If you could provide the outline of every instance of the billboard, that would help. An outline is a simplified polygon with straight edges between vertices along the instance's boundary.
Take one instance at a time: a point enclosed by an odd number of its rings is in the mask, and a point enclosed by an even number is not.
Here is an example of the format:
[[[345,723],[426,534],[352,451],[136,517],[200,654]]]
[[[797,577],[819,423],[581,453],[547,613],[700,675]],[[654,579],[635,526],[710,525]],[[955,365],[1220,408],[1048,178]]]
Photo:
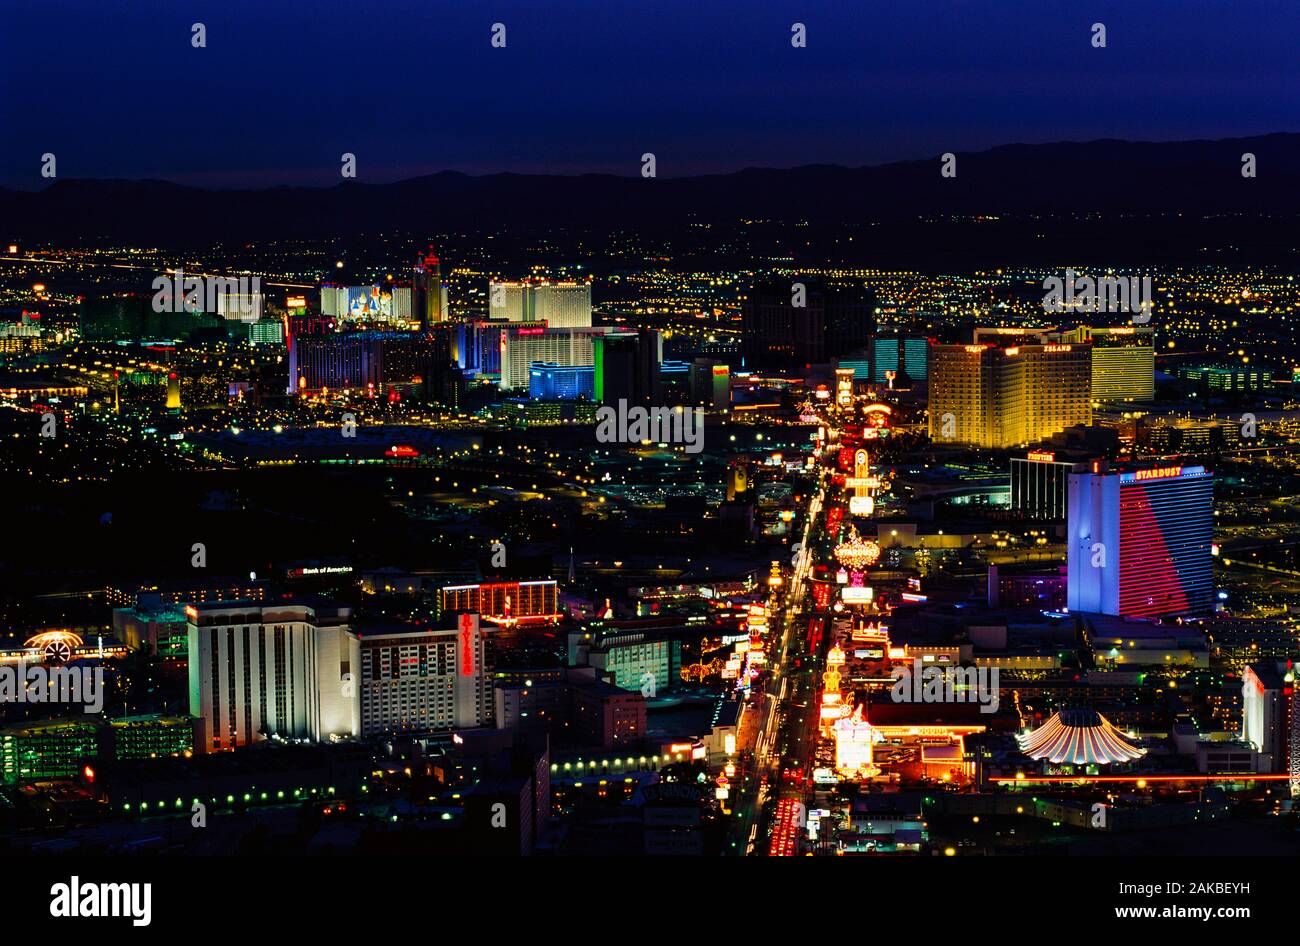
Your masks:
[[[392,293],[377,285],[373,286],[347,286],[347,316],[352,319],[365,320],[386,320],[392,318]]]

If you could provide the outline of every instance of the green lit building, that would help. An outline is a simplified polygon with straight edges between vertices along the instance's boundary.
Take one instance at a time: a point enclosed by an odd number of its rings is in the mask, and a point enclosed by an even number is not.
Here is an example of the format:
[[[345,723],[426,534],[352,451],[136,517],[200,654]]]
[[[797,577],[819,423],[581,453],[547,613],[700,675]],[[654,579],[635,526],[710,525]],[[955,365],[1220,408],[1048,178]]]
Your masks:
[[[148,715],[115,719],[108,722],[107,733],[109,744],[101,755],[118,760],[130,760],[182,755],[193,752],[194,720],[190,717],[169,717]]]
[[[98,757],[100,724],[95,720],[65,720],[37,722],[8,727],[0,732],[0,757],[3,767],[3,783],[9,785],[29,782],[71,778],[78,774],[83,766]]]
[[[183,755],[193,751],[194,720],[189,717],[169,717],[150,715],[110,720],[95,718],[67,718],[19,724],[0,729],[0,782],[8,785],[40,781],[72,778],[80,775],[86,765],[94,766],[104,760],[131,760]]]
[[[1211,392],[1260,391],[1272,385],[1272,371],[1243,365],[1225,366],[1212,366],[1183,367],[1178,369],[1177,374],[1180,380],[1189,381]]]

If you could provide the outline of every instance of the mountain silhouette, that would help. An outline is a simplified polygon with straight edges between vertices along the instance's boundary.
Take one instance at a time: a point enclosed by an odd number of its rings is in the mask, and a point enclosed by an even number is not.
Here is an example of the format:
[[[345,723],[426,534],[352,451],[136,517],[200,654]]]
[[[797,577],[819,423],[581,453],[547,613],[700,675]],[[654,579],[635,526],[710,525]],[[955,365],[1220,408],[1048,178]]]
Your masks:
[[[943,178],[940,157],[857,168],[815,165],[783,169],[748,168],[728,174],[652,179],[596,174],[578,176],[503,174],[476,176],[450,171],[384,184],[347,180],[335,186],[229,190],[204,189],[157,180],[58,179],[35,193],[0,189],[0,237],[9,240],[72,242],[126,241],[154,245],[347,236],[360,233],[421,232],[450,228],[571,227],[677,228],[692,223],[751,219],[792,221],[820,225],[902,222],[976,215],[1123,215],[1135,218],[1164,214],[1287,217],[1300,212],[1300,133],[1279,133],[1255,137],[1158,143],[1100,140],[1083,143],[1018,144],[956,155],[956,177]],[[1256,155],[1257,178],[1242,177],[1244,153]]]

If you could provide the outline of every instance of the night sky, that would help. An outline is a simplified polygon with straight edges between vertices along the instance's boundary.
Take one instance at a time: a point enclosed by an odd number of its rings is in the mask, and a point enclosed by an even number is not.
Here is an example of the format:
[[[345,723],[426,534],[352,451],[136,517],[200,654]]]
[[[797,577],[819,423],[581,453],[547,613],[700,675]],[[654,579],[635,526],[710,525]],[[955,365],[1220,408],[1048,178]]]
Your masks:
[[[380,182],[442,170],[637,174],[642,152],[655,152],[661,177],[813,163],[860,165],[1019,142],[1121,138],[1152,140],[1235,136],[1300,130],[1300,5],[1293,0],[1129,0],[1105,3],[1070,0],[843,0],[653,0],[467,0],[451,3],[428,0],[202,0],[40,0],[0,14],[0,186],[41,188],[40,155],[55,152],[60,177],[159,178],[218,187],[338,183],[340,154],[356,153],[359,179]],[[1098,20],[1108,27],[1108,48],[1092,49],[1089,26]],[[498,20],[507,27],[507,48],[490,47],[490,28]],[[191,48],[190,25],[207,24],[207,49]],[[807,24],[808,48],[791,48],[790,26]]]

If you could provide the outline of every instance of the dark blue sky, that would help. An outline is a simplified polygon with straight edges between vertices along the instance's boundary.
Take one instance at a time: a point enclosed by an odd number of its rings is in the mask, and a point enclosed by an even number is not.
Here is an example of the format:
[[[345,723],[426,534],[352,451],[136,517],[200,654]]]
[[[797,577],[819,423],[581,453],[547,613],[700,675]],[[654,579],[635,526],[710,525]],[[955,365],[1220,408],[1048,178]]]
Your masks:
[[[660,176],[825,162],[858,165],[1003,144],[1110,137],[1158,140],[1300,131],[1300,5],[1294,0],[821,0],[375,0],[41,0],[0,14],[0,185],[38,188],[41,153],[57,154],[59,177],[151,177],[218,186],[338,182],[340,153],[356,153],[360,180],[385,181],[439,170],[638,173],[641,153],[655,152]],[[1107,24],[1108,49],[1091,48],[1089,26],[1095,20]],[[808,48],[790,47],[790,24],[807,24]],[[190,24],[208,26],[207,49],[190,47]],[[508,48],[490,48],[490,26],[506,23]]]

